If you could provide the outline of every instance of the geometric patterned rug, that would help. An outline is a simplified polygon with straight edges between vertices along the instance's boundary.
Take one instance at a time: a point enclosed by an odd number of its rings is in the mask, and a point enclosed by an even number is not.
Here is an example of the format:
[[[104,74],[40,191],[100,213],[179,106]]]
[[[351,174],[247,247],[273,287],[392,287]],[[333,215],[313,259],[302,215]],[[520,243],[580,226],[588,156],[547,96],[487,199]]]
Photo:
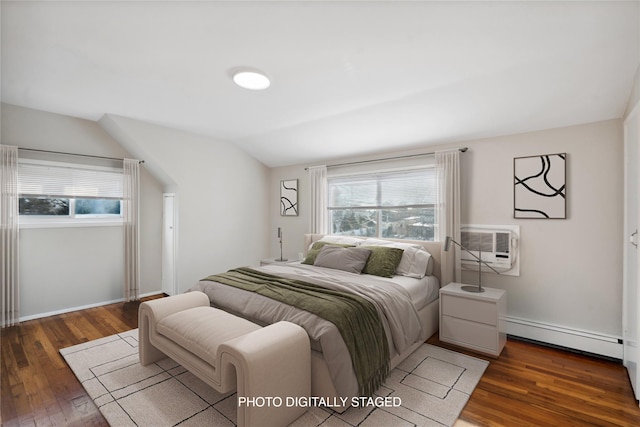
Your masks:
[[[111,426],[184,426],[235,426],[237,401],[235,393],[220,394],[169,358],[144,367],[138,363],[138,329],[62,349],[60,352],[89,395]],[[380,397],[389,397],[387,406],[371,405],[349,408],[341,414],[327,407],[313,406],[290,426],[297,427],[380,426],[450,426],[454,424],[487,367],[489,362],[428,344],[424,344],[393,370],[383,386],[375,393]]]

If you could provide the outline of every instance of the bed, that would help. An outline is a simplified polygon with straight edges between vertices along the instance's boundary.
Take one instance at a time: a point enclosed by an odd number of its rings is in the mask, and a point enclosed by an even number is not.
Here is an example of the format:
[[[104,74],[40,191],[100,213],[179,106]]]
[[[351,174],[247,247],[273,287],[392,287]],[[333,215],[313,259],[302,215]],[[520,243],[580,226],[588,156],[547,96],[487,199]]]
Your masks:
[[[312,395],[323,399],[338,411],[345,410],[352,397],[372,394],[380,383],[380,373],[385,375],[407,357],[438,329],[438,300],[440,280],[441,243],[435,242],[387,239],[374,239],[306,234],[304,238],[304,262],[278,263],[257,267],[235,269],[225,273],[208,276],[189,289],[204,292],[209,297],[211,305],[263,325],[282,320],[294,322],[305,328],[311,340]],[[285,284],[330,294],[347,294],[376,313],[371,319],[384,334],[370,332],[373,328],[369,323],[355,332],[346,331],[343,324],[355,321],[326,321],[321,312],[303,305],[297,307],[287,299],[272,301],[281,297],[279,290],[276,296],[251,288],[235,283],[240,278],[262,282],[263,278],[272,278]],[[360,346],[369,346],[381,336],[387,339],[378,339],[378,347],[366,347],[363,358],[384,355],[385,365],[372,368],[354,355]],[[366,266],[358,273],[363,256]],[[357,322],[368,317],[358,313]],[[362,372],[368,368],[363,378]]]

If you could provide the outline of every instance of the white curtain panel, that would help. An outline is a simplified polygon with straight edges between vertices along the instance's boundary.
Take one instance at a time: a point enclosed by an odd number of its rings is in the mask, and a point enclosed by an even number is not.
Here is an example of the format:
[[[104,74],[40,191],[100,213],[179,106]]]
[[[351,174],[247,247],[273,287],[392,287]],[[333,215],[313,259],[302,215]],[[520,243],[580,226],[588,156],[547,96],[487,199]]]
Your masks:
[[[444,242],[447,236],[460,243],[460,151],[456,150],[437,152],[435,154],[438,187],[437,200],[436,219],[438,226],[438,240]],[[442,286],[454,281],[458,283],[461,279],[461,267],[459,251],[452,246],[448,253],[443,253],[441,266],[442,274]]]
[[[316,166],[308,168],[310,187],[311,208],[310,233],[327,234],[327,170],[326,166]]]
[[[1,263],[0,278],[2,290],[1,301],[1,315],[2,327],[12,326],[19,323],[20,304],[19,291],[19,269],[18,258],[19,224],[18,179],[18,147],[0,145],[0,217],[1,227],[0,231]]]
[[[140,200],[139,190],[140,184],[140,164],[139,160],[131,159],[124,159],[123,164],[124,183],[123,194],[123,217],[125,266],[124,297],[125,301],[139,300],[140,266],[139,210]]]

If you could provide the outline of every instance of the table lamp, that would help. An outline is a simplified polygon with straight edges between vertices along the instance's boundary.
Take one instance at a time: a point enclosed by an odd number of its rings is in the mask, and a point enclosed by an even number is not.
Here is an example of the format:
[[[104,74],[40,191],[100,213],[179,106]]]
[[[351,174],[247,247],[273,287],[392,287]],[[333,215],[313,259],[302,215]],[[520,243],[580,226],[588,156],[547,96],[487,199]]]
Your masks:
[[[446,253],[449,249],[452,242],[453,243],[473,256],[477,260],[478,264],[478,286],[466,285],[460,288],[464,291],[478,293],[484,292],[484,289],[482,287],[481,275],[482,271],[481,267],[483,263],[484,264],[496,273],[501,274],[487,263],[481,259],[482,254],[481,250],[479,251],[480,257],[477,256],[472,252],[450,237],[448,235],[445,240],[444,250]]]
[[[278,227],[277,232],[277,237],[279,238],[280,250],[280,258],[279,258],[274,261],[281,262],[287,261],[288,260],[283,258],[283,253],[282,246],[283,242],[282,240],[283,234],[280,227]]]

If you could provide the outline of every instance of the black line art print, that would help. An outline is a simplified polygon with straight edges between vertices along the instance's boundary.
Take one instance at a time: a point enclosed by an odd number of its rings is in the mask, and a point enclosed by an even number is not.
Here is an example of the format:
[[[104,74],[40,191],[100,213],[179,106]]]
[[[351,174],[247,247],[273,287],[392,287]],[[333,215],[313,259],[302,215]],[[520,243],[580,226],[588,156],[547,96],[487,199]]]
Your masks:
[[[298,216],[298,193],[297,189],[298,185],[298,179],[292,180],[285,180],[281,181],[280,192],[280,210],[281,216]]]
[[[514,158],[514,218],[533,218],[566,219],[566,153]]]

